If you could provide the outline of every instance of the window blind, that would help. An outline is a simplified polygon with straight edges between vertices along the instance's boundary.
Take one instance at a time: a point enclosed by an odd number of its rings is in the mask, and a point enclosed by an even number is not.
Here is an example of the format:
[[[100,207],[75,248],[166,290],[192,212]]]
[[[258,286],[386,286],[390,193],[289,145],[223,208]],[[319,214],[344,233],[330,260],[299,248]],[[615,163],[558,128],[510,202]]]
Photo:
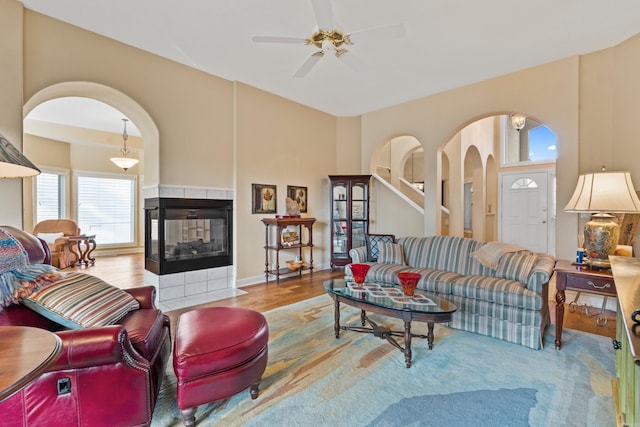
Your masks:
[[[135,178],[119,178],[78,175],[78,224],[83,234],[95,234],[97,244],[128,244],[134,242],[134,222]]]

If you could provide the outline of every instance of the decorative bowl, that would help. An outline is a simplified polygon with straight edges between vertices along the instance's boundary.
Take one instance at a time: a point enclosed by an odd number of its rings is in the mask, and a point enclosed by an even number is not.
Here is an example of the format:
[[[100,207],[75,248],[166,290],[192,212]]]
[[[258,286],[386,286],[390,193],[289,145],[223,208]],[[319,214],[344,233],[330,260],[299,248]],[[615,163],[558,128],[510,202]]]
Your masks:
[[[303,263],[303,261],[299,260],[289,260],[285,262],[290,271],[296,271],[300,269],[302,267]]]
[[[408,272],[401,272],[397,274],[402,286],[403,292],[406,296],[413,296],[418,282],[422,277],[420,273]]]
[[[351,264],[351,269],[354,280],[357,284],[361,284],[364,283],[367,272],[369,270],[370,266],[369,264]]]

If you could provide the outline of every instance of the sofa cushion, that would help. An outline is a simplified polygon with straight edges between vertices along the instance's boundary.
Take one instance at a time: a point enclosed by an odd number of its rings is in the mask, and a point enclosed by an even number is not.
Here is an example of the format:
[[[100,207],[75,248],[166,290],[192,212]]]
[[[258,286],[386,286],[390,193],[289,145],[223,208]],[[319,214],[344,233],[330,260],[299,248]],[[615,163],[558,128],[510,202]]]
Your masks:
[[[522,283],[527,284],[530,275],[538,259],[538,255],[526,252],[516,252],[514,253],[507,253],[500,258],[499,264],[496,270],[496,277],[500,277],[505,279],[514,280]]]
[[[456,279],[452,284],[452,295],[460,296],[477,300],[487,301],[504,305],[509,306],[524,308],[532,310],[539,310],[543,307],[544,303],[542,295],[527,289],[522,283],[511,280],[499,278],[473,275],[474,276],[462,276]]]
[[[23,304],[47,318],[71,329],[77,329],[114,324],[130,311],[138,309],[140,304],[128,293],[107,283],[96,277],[81,273],[73,273],[34,293],[22,300]]]
[[[379,251],[378,260],[379,263],[390,264],[396,264],[405,265],[405,261],[403,248],[401,245],[393,243],[387,243],[379,242],[378,246]]]
[[[483,265],[471,255],[485,243],[463,237],[445,236],[432,236],[430,237],[409,237],[398,239],[398,243],[402,245],[406,256],[407,265],[414,268],[425,268],[449,271],[464,275],[479,275],[494,276],[494,271]]]

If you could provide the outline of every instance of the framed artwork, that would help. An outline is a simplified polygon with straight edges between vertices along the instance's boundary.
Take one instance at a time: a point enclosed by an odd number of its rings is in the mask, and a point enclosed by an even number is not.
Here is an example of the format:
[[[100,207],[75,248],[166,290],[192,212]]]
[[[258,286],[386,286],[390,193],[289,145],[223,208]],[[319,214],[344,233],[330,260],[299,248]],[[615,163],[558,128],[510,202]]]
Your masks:
[[[301,213],[307,213],[307,199],[308,201],[307,187],[291,186],[287,186],[287,196],[296,201],[299,207]]]
[[[277,200],[276,185],[252,184],[252,213],[255,214],[276,213],[277,209]]]

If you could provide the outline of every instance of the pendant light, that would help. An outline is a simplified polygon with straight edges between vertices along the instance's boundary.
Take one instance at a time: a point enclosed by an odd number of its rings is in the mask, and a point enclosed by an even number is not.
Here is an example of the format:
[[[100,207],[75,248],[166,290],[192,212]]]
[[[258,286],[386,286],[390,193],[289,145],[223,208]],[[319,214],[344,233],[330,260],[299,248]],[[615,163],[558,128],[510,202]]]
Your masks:
[[[518,114],[514,114],[510,116],[511,118],[511,122],[512,126],[515,130],[519,131],[524,128],[524,127],[526,123],[526,116]]]
[[[129,119],[123,118],[124,125],[123,136],[123,147],[120,151],[122,152],[122,157],[116,157],[109,159],[116,165],[126,171],[131,167],[137,164],[140,161],[137,159],[127,157],[130,151],[127,147],[126,143],[128,136],[126,129],[126,125],[128,120]]]

